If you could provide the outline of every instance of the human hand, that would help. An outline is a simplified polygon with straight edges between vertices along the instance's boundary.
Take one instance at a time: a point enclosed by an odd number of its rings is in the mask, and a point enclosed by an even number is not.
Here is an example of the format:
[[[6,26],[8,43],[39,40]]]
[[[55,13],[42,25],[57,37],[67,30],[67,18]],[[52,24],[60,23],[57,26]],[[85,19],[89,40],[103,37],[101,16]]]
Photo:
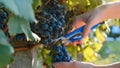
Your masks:
[[[93,64],[86,62],[73,61],[69,62],[63,62],[55,63],[53,64],[54,68],[93,68],[95,66]]]
[[[87,62],[82,62],[76,61],[73,61],[69,62],[65,62],[55,63],[53,64],[54,68],[120,68],[120,62],[116,62],[111,64],[103,65],[97,65]]]
[[[92,26],[93,26],[103,21],[104,20],[104,15],[103,14],[104,13],[104,10],[103,10],[105,7],[95,8],[95,9],[86,13],[82,14],[81,15],[77,16],[74,18],[74,21],[73,21],[73,30],[82,26],[85,26],[83,32],[82,32],[82,37],[84,38],[84,37],[88,36],[89,33]],[[102,10],[102,11],[101,11]]]

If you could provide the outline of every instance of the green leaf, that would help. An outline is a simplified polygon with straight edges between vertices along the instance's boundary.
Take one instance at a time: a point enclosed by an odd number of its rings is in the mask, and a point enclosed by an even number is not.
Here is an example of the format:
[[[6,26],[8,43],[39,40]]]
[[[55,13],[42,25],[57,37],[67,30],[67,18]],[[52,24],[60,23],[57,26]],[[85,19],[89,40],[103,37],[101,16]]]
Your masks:
[[[105,47],[104,45],[98,53],[98,55],[99,53],[102,58],[107,58],[110,54],[110,52],[107,52],[111,49],[109,47],[105,45]],[[111,45],[110,42],[109,44]],[[105,43],[106,43],[106,42],[105,41]],[[112,41],[112,43],[113,43],[113,42]]]
[[[13,56],[9,55],[0,54],[0,68],[3,67],[11,62],[12,57]]]
[[[21,28],[21,22],[24,20],[21,20],[18,16],[14,16],[10,18],[8,22],[8,26],[9,32],[11,35],[16,35],[18,33],[23,33],[23,32]],[[27,27],[27,26],[26,25],[26,27]]]
[[[6,46],[4,45],[9,46],[9,49],[6,49],[9,50],[10,53],[13,53],[14,52],[12,47],[11,46],[7,41],[7,39],[2,30],[0,30],[0,37],[1,35],[0,40],[0,45],[2,45]]]
[[[34,38],[32,34],[32,32],[30,28],[30,24],[27,22],[29,21],[27,21],[23,19],[23,21],[21,18],[21,23],[20,23],[22,31],[24,32],[27,38],[27,40],[34,40]]]
[[[10,11],[16,15],[17,15],[24,18],[29,21],[34,22],[32,21],[36,21],[34,15],[33,8],[32,10],[32,5],[33,1],[31,0],[9,0],[11,1],[5,0],[0,0],[0,2],[4,4]]]
[[[76,57],[77,51],[77,47],[72,45],[70,45],[66,47],[67,51],[72,57],[74,59],[76,59],[77,55]]]
[[[44,62],[50,66],[52,65],[51,60],[51,56],[47,55],[46,56],[44,59]]]
[[[0,31],[0,37],[1,35],[0,40],[0,67],[7,65],[9,62],[10,64],[10,62],[12,55],[12,54],[14,51],[11,45],[7,42],[7,38],[6,37],[2,31],[1,29]]]
[[[51,56],[49,54],[50,51],[46,49],[44,49],[42,50],[44,57],[45,58],[43,58],[45,63],[49,65],[50,67],[52,65],[51,60]]]
[[[17,7],[15,3],[14,4],[14,0],[9,1],[7,0],[0,0],[1,4],[2,2],[6,8],[7,8],[16,15],[19,15],[19,12]]]
[[[30,25],[28,21],[23,18],[17,16],[13,16],[9,19],[8,24],[9,32],[11,35],[15,35],[19,33],[25,33],[25,34],[27,38],[27,40],[31,40],[29,41],[34,40],[36,41],[37,38],[39,42],[40,38],[36,35],[33,33],[32,32],[30,28]]]
[[[83,52],[84,58],[87,60],[85,61],[89,61],[94,60],[92,58],[94,55],[94,51],[91,47],[87,47]]]
[[[87,8],[89,10],[91,10],[98,6],[102,4],[102,0],[89,0],[90,4]]]

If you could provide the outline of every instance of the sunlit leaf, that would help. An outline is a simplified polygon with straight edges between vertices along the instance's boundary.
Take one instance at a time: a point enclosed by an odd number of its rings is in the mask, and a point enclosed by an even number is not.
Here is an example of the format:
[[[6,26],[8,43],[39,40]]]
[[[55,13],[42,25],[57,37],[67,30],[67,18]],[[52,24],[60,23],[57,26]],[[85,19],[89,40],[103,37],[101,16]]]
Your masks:
[[[44,61],[44,62],[50,66],[52,65],[51,58],[51,56],[49,54],[50,51],[46,49],[42,49],[42,50],[41,54]]]
[[[41,0],[33,0],[33,9],[36,10],[36,8],[39,4],[40,7],[42,5]]]
[[[95,42],[93,44],[94,51],[98,52],[102,47],[102,44]]]
[[[89,41],[89,37],[85,37],[84,39],[83,37],[83,43],[87,43]]]
[[[81,51],[81,49],[78,45],[77,47],[77,51]]]
[[[90,4],[91,5],[87,6],[87,10],[91,10],[98,6],[102,4],[102,0],[89,0]]]
[[[77,46],[70,45],[66,47],[67,51],[73,58],[74,59],[76,59],[77,50]]]
[[[94,54],[94,50],[92,48],[88,47],[83,51],[84,58],[88,60],[90,60],[90,59]]]
[[[98,29],[96,29],[95,34],[96,39],[100,42],[98,43],[103,43],[105,40],[105,38],[101,31]]]
[[[47,56],[48,57],[44,58],[44,62],[50,66],[52,65],[51,60],[51,56],[47,55]]]
[[[106,28],[106,24],[101,24],[103,25],[99,26],[99,29],[105,31],[106,31],[107,27]]]
[[[91,58],[91,60],[92,62],[97,60],[97,56],[93,55]]]

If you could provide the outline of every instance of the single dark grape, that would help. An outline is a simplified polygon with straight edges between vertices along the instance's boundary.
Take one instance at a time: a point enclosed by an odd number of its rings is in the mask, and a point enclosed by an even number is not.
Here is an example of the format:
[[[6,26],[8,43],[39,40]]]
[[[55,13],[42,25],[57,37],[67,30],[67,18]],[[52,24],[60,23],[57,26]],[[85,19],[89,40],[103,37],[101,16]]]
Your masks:
[[[48,43],[49,43],[47,39],[46,38],[43,42],[43,44],[48,45]]]
[[[57,22],[56,18],[53,18],[49,20],[52,22]]]
[[[45,16],[45,18],[50,19],[54,18],[52,16],[52,15],[49,14]]]
[[[41,27],[43,30],[47,30],[49,27],[50,26],[46,23],[44,24],[42,24]]]
[[[53,42],[53,39],[51,38],[49,39],[48,40],[49,43]]]
[[[55,23],[54,23],[49,24],[52,26],[50,27],[53,27],[53,30],[56,25]]]
[[[44,18],[41,18],[38,20],[40,24],[43,24],[47,22],[48,21]]]
[[[48,29],[48,31],[53,32],[53,27],[51,25]]]

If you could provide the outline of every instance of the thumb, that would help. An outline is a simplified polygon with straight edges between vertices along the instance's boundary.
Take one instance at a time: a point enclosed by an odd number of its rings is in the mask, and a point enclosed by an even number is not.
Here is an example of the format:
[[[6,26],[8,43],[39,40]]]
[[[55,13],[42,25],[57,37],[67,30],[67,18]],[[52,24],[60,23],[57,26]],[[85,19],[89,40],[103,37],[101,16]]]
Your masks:
[[[73,28],[78,28],[87,24],[82,20],[77,20],[75,21],[74,21],[72,25],[73,25]]]
[[[60,68],[60,64],[58,63],[54,63],[53,66],[55,68]]]

